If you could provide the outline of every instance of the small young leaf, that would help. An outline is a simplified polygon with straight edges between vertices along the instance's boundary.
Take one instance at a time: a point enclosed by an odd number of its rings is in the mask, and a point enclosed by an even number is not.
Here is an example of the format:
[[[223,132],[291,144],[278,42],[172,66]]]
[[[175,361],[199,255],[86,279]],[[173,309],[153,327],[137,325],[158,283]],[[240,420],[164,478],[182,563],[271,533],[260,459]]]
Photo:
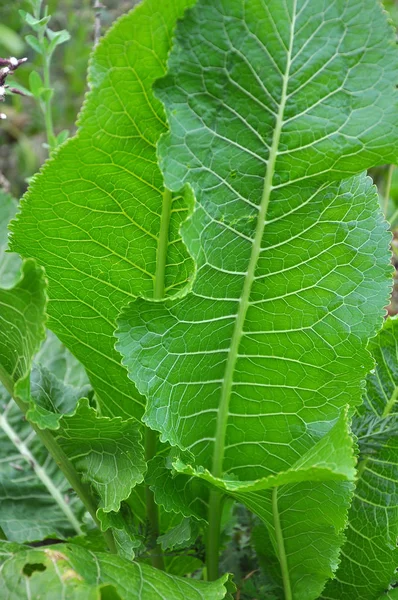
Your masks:
[[[35,31],[39,33],[45,30],[47,25],[51,18],[50,16],[46,16],[40,19],[35,18],[34,16],[27,12],[20,10],[20,15],[31,28]]]
[[[84,388],[90,383],[84,368],[51,331],[47,331],[47,336],[39,351],[35,356],[35,363],[49,370],[57,379],[61,381],[67,386],[72,386],[76,388]],[[86,395],[86,391],[81,395]]]
[[[32,71],[29,76],[29,80],[30,90],[32,93],[36,98],[40,98],[44,85],[42,80],[38,72],[36,71]]]
[[[70,40],[70,35],[68,31],[62,30],[57,32],[53,32],[48,27],[46,32],[49,39],[50,43],[48,50],[49,54],[52,54],[56,47]]]
[[[43,48],[38,40],[33,36],[29,34],[30,35],[25,36],[25,39],[29,46],[39,54],[43,54]]]

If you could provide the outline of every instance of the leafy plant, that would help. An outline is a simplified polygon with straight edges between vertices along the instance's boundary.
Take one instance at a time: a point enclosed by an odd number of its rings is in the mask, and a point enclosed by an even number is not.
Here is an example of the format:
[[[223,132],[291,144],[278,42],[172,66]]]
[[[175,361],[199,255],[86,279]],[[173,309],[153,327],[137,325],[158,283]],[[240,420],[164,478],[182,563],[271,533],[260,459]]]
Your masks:
[[[260,521],[252,540],[266,577],[261,586],[266,596],[296,600],[394,597],[397,525],[395,502],[389,503],[395,488],[396,321],[388,321],[377,338],[391,286],[390,240],[375,189],[364,170],[397,160],[397,51],[392,30],[375,0],[261,2],[257,0],[177,0],[171,4],[146,0],[114,26],[94,51],[89,70],[90,91],[81,115],[77,135],[57,151],[33,182],[12,225],[11,249],[23,256],[22,277],[11,289],[1,291],[0,378],[76,493],[77,535],[55,548],[28,549],[5,520],[4,561],[0,578],[9,598],[36,597],[44,586],[57,596],[136,598],[225,598],[234,592],[226,574],[219,578],[219,560],[225,540],[231,500],[245,505]],[[43,349],[41,364],[33,360],[45,336],[45,324],[84,367],[91,384],[69,388]],[[54,524],[52,536],[65,542],[65,527]],[[365,378],[376,359],[376,372],[368,376],[366,399],[362,404]]]
[[[42,57],[42,78],[37,71],[32,71],[29,78],[30,90],[33,96],[37,101],[43,114],[47,139],[47,144],[50,152],[65,141],[69,135],[69,131],[65,130],[56,135],[54,131],[52,109],[52,105],[54,90],[51,84],[50,77],[51,60],[56,47],[70,40],[70,35],[67,30],[53,31],[48,25],[51,17],[48,13],[48,7],[42,8],[42,0],[30,0],[32,13],[20,9],[20,14],[26,24],[33,30],[33,34],[26,35],[25,39],[29,46]]]

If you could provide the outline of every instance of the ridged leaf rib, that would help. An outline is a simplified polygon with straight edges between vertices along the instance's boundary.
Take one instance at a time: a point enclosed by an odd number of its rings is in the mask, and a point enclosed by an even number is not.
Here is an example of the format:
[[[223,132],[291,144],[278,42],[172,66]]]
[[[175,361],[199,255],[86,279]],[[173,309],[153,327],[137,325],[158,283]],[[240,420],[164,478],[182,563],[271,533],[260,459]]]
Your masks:
[[[261,202],[252,249],[247,272],[244,283],[229,351],[221,391],[220,405],[217,418],[216,432],[213,459],[212,473],[216,477],[221,477],[223,472],[223,461],[230,400],[234,373],[240,341],[242,336],[246,314],[249,306],[250,294],[254,279],[256,267],[261,250],[261,245],[265,227],[268,208],[273,186],[273,181],[281,131],[283,126],[283,122],[291,63],[294,37],[294,29],[297,0],[294,0],[293,6],[289,45],[287,53],[285,74],[283,75],[281,96],[266,172]]]

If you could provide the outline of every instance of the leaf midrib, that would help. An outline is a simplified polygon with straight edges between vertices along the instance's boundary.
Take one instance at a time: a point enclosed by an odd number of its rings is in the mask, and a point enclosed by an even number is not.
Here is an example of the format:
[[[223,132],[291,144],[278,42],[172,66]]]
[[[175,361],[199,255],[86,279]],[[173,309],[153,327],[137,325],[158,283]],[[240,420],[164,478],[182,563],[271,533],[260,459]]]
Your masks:
[[[270,198],[273,188],[273,181],[278,150],[283,121],[285,107],[287,99],[287,89],[291,66],[295,24],[297,0],[293,0],[293,6],[289,45],[287,55],[285,72],[283,76],[281,98],[275,125],[268,161],[263,190],[254,239],[248,269],[246,274],[238,309],[225,369],[217,418],[216,431],[212,467],[212,474],[216,477],[221,478],[223,474],[223,468],[226,434],[229,412],[229,406],[237,357],[247,311],[256,268],[261,248]]]
[[[167,256],[167,251],[169,243],[169,233],[171,212],[172,196],[172,192],[165,187],[162,197],[162,207],[160,223],[160,228],[156,256],[156,262],[153,297],[154,300],[160,300],[164,298],[165,292],[165,276]]]

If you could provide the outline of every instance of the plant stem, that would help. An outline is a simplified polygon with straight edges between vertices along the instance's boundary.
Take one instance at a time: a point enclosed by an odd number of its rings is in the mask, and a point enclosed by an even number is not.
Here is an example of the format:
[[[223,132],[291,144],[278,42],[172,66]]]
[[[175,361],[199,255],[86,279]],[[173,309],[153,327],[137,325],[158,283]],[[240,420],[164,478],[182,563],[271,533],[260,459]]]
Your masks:
[[[42,110],[44,115],[46,132],[48,145],[49,145],[50,153],[55,149],[57,145],[56,138],[54,132],[52,113],[52,101],[51,97],[47,97],[42,103]],[[50,78],[50,61],[48,56],[44,56],[43,67],[43,73],[44,87],[49,90],[51,89]]]
[[[398,386],[396,386],[393,391],[386,405],[381,418],[385,418],[389,416],[396,403],[398,399]]]
[[[357,480],[359,480],[361,478],[364,471],[366,467],[370,457],[366,457],[359,462],[357,468]]]
[[[63,496],[57,487],[56,487],[43,468],[38,462],[27,446],[14,430],[6,418],[4,414],[0,416],[0,426],[13,444],[20,454],[31,467],[40,481],[41,481],[67,518],[75,530],[78,535],[82,535],[83,533],[78,520],[68,504],[65,501]]]
[[[160,228],[156,258],[156,265],[153,296],[154,300],[163,300],[165,292],[165,272],[166,268],[172,200],[172,192],[166,188],[163,190],[162,205],[162,211],[160,223]],[[165,569],[163,554],[160,545],[156,542],[160,533],[159,522],[159,510],[154,498],[154,494],[150,488],[146,485],[146,510],[150,528],[150,534],[152,550],[151,553],[151,561],[153,566],[161,570]],[[147,463],[156,456],[158,433],[147,426],[145,434],[145,455]]]
[[[158,243],[156,261],[156,267],[154,285],[154,291],[153,296],[154,300],[163,300],[165,293],[165,276],[167,257],[167,251],[169,239],[169,232],[172,201],[172,192],[165,187],[163,194],[162,203],[162,210]]]
[[[101,36],[101,10],[102,6],[100,0],[95,0],[94,3],[95,18],[94,25],[94,48],[96,47],[98,43]]]
[[[384,203],[383,210],[385,218],[387,219],[389,201],[391,188],[392,178],[395,166],[392,163],[388,168],[384,191]]]
[[[223,499],[224,497],[222,493],[217,490],[211,490],[209,500],[209,519],[207,536],[206,557],[207,577],[208,581],[215,581],[219,576],[219,555],[221,531],[221,523]]]
[[[276,539],[278,551],[278,556],[281,568],[284,590],[285,596],[285,600],[291,600],[293,599],[290,581],[289,572],[282,531],[278,507],[278,489],[276,486],[272,492],[272,507]]]
[[[98,527],[101,527],[96,515],[97,505],[91,493],[89,486],[83,483],[80,478],[69,459],[56,441],[52,433],[47,430],[41,430],[36,424],[29,422],[31,426],[70,484],[77,494]],[[0,380],[10,395],[14,400],[26,418],[29,407],[27,403],[15,394],[14,383],[11,378],[4,370],[0,365]],[[116,554],[117,552],[115,542],[111,530],[106,530],[103,534],[110,551]]]
[[[157,542],[157,539],[160,533],[159,522],[159,510],[154,498],[154,495],[148,484],[145,491],[147,518],[149,522],[150,529],[151,551],[151,562],[153,566],[161,570],[165,569],[164,559],[161,547]],[[147,427],[145,435],[145,455],[147,463],[156,455],[157,439],[157,432]]]

